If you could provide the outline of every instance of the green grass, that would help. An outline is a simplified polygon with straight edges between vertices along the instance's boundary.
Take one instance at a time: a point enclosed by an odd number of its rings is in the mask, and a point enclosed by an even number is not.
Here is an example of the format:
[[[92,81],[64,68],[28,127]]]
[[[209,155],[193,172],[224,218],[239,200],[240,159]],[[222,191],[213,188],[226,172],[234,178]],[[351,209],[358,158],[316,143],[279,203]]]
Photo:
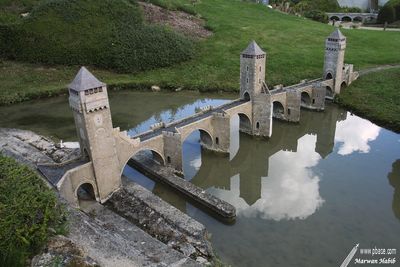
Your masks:
[[[322,73],[325,38],[334,30],[331,26],[305,19],[280,13],[269,9],[264,6],[246,2],[231,0],[202,0],[192,8],[205,19],[208,27],[213,29],[214,35],[208,39],[198,43],[196,57],[189,61],[165,68],[131,74],[114,74],[110,72],[100,71],[100,76],[105,82],[122,87],[142,88],[154,84],[164,87],[182,87],[186,89],[197,89],[205,91],[237,91],[239,87],[239,54],[253,38],[267,53],[267,83],[272,85],[281,83],[285,85],[298,82],[302,79],[320,77]],[[1,99],[0,103],[15,102],[40,95],[45,91],[58,92],[72,80],[79,67],[53,67],[57,70],[42,69],[44,76],[51,72],[51,77],[39,78],[41,72],[30,70],[37,68],[33,65],[5,62],[0,77],[4,79],[0,91]],[[400,42],[400,34],[396,32],[391,32],[360,30],[342,30],[348,38],[346,54],[346,62],[355,64],[355,69],[360,69],[383,64],[400,63],[400,50],[397,46]],[[188,5],[189,0],[156,0],[176,6]],[[24,78],[20,78],[18,74],[14,74],[13,69],[17,68]],[[12,84],[7,89],[3,84]]]
[[[394,131],[400,132],[400,93],[399,89],[400,75],[400,68],[391,69],[368,74],[367,76],[363,76],[356,81],[349,87],[344,90],[340,95],[338,99],[339,103],[347,107],[354,112]]]
[[[134,72],[169,66],[193,58],[194,54],[193,42],[185,37],[170,30],[165,27],[145,24],[143,20],[141,9],[135,0],[50,0],[42,3],[34,7],[28,16],[17,23],[9,25],[0,25],[0,53],[4,58],[33,63],[69,65],[90,65],[122,72]]]
[[[26,260],[40,249],[46,242],[50,235],[56,233],[61,234],[65,234],[65,216],[63,208],[58,204],[54,192],[48,188],[37,174],[30,169],[17,163],[12,159],[5,157],[0,154],[0,266],[26,266]],[[54,229],[49,232],[49,228]]]

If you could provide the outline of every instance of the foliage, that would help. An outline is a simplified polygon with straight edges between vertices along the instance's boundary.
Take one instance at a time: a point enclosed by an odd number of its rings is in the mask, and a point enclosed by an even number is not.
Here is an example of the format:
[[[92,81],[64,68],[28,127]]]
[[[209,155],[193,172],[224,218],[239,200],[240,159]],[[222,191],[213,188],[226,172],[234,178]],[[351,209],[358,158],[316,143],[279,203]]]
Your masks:
[[[193,54],[193,43],[184,37],[164,28],[144,25],[141,12],[135,1],[123,0],[119,1],[109,0],[100,1],[92,0],[55,0],[44,2],[33,9],[30,15],[20,23],[6,27],[0,28],[0,37],[3,44],[6,58],[37,63],[73,65],[93,65],[109,69],[114,69],[118,71],[129,72],[168,66],[191,58]]]
[[[395,21],[396,20],[396,16],[395,9],[393,6],[389,5],[384,5],[379,12],[378,17],[378,22],[380,23],[384,23],[386,22],[391,23]]]
[[[0,266],[24,266],[26,259],[43,246],[51,234],[49,228],[56,232],[61,233],[65,232],[65,217],[64,210],[57,204],[57,200],[54,194],[34,172],[26,167],[19,164],[12,159],[0,155]]]
[[[0,24],[5,23],[15,23],[21,20],[22,18],[21,14],[23,14],[27,12],[30,12],[33,7],[44,1],[45,0],[1,0],[0,3]]]
[[[382,125],[398,132],[400,132],[400,91],[398,90],[398,86],[400,74],[400,68],[394,68],[392,69],[386,70],[369,74],[360,78],[342,92],[339,96],[339,103],[347,107],[354,112]]]
[[[384,23],[386,22],[391,23],[395,21],[400,20],[400,0],[389,0],[380,10],[378,16],[378,22],[383,23]]]
[[[213,29],[213,36],[196,44],[196,57],[192,60],[165,68],[131,74],[123,74],[92,67],[89,69],[99,78],[113,88],[145,89],[157,84],[162,88],[179,88],[212,92],[225,91],[237,91],[239,87],[239,54],[253,38],[267,54],[266,79],[268,85],[283,84],[287,85],[295,83],[303,79],[319,78],[322,74],[325,38],[335,29],[331,26],[294,16],[289,16],[262,6],[246,2],[226,0],[203,0],[194,6],[196,12],[202,15],[206,20],[209,27]],[[3,61],[0,65],[0,79],[2,83],[0,90],[0,104],[13,103],[34,98],[46,97],[66,92],[66,86],[73,79],[80,66],[65,66],[61,65],[49,67],[41,64],[20,63],[9,61]],[[347,36],[346,62],[354,64],[356,69],[360,69],[376,65],[400,63],[400,50],[396,48],[400,42],[400,36],[397,32],[385,31],[350,30],[342,29],[343,34]],[[167,0],[178,5],[188,0]]]
[[[328,15],[324,12],[317,10],[313,10],[309,11],[306,11],[304,14],[304,16],[311,19],[319,22],[326,23],[330,20],[329,19]]]
[[[341,7],[340,10],[340,12],[347,13],[361,13],[364,11],[361,8],[357,7]]]

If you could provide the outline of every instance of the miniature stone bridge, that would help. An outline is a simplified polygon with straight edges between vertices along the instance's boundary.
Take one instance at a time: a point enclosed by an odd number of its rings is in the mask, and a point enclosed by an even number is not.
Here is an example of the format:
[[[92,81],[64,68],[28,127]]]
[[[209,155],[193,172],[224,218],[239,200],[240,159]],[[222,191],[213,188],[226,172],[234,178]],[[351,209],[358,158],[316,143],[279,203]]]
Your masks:
[[[88,160],[80,166],[72,165],[57,183],[57,187],[63,196],[71,203],[78,206],[78,191],[81,187],[90,192],[97,201],[104,203],[121,185],[121,175],[126,164],[135,154],[141,151],[151,151],[154,159],[163,165],[182,171],[182,145],[186,138],[194,131],[199,130],[201,143],[204,148],[224,153],[229,153],[230,141],[230,122],[232,116],[239,116],[239,130],[250,135],[267,137],[271,137],[273,118],[294,122],[300,121],[300,107],[316,110],[323,110],[326,98],[332,98],[335,94],[339,94],[341,89],[357,78],[358,74],[353,72],[353,66],[344,64],[344,53],[346,45],[346,39],[338,29],[326,39],[324,71],[323,78],[308,81],[304,80],[298,84],[286,87],[277,86],[270,90],[265,82],[265,66],[266,54],[254,41],[241,53],[240,76],[240,98],[218,107],[205,107],[192,116],[168,124],[160,123],[151,126],[151,130],[132,137],[118,128],[113,128],[106,85],[95,78],[88,70],[83,67],[69,86],[70,106],[73,112],[82,154]]]
[[[329,20],[342,21],[361,22],[375,21],[378,17],[378,14],[376,13],[327,13]]]

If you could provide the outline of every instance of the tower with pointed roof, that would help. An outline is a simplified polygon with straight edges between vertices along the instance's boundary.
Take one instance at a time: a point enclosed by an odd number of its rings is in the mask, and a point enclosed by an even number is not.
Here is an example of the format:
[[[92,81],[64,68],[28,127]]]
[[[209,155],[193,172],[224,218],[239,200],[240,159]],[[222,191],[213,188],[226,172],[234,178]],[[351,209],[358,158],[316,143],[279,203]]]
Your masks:
[[[344,60],[346,45],[346,38],[338,28],[332,34],[327,37],[325,45],[325,49],[324,70],[323,78],[328,80],[333,78],[333,84],[334,88],[332,88],[335,94],[339,94],[341,89],[341,85],[343,80],[343,76]]]
[[[252,41],[244,51],[242,51],[240,58],[240,97],[247,100],[252,99],[262,93],[262,89],[265,79],[265,72],[266,54],[258,45],[255,41]]]
[[[120,174],[118,157],[116,149],[109,103],[106,84],[101,82],[83,66],[72,82],[68,87],[69,91],[69,102],[73,113],[82,155],[87,158],[92,162],[98,195],[100,200],[104,200],[120,186]]]

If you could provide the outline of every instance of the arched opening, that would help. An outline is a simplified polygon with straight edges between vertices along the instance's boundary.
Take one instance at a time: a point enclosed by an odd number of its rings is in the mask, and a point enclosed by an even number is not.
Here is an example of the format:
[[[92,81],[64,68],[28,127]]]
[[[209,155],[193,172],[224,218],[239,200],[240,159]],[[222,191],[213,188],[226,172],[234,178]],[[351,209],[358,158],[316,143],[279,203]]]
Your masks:
[[[332,21],[338,21],[341,19],[337,16],[331,16],[330,19]]]
[[[331,98],[333,98],[334,93],[333,92],[332,88],[330,86],[326,86],[326,97]]]
[[[213,153],[207,153],[207,148],[213,148],[213,140],[215,140],[215,143],[222,141],[218,138],[213,139],[211,135],[206,131],[202,129],[196,129],[191,134],[186,137],[182,144],[182,156],[183,172],[185,180],[191,180],[197,173],[199,171],[202,164],[202,157],[211,157]]]
[[[273,115],[276,119],[277,118],[283,119],[284,117],[284,106],[278,101],[274,101],[273,104]]]
[[[230,159],[233,159],[238,152],[240,147],[240,145],[241,133],[250,134],[252,134],[252,124],[250,119],[246,114],[242,113],[238,113],[237,115],[232,115],[230,119],[230,145],[229,149]]]
[[[162,165],[166,165],[163,157],[158,151],[149,149],[144,149],[135,153],[127,163],[124,168],[121,175],[132,181],[142,186],[151,191],[155,187],[155,182],[149,177],[145,174],[145,170],[136,164],[139,162],[150,168],[153,166]],[[166,159],[167,163],[171,163],[171,157],[169,155]]]
[[[347,86],[346,82],[342,82],[341,87],[341,91],[343,91]]]
[[[302,92],[301,95],[301,104],[304,106],[310,106],[311,104],[311,99],[310,95],[306,92]]]
[[[82,205],[82,202],[91,202],[96,201],[96,198],[94,189],[92,184],[90,183],[82,183],[78,188],[76,192],[76,195],[80,205]]]
[[[329,71],[326,75],[326,78],[324,79],[329,80],[333,79],[333,77],[331,73]]]
[[[363,20],[363,18],[358,16],[354,18],[353,21],[354,22],[356,22],[361,23]]]
[[[215,141],[216,145],[219,145],[219,138],[217,137],[216,136]]]
[[[260,123],[258,121],[256,124],[256,128],[259,129],[260,127]]]
[[[239,130],[242,132],[250,134],[252,133],[252,129],[251,122],[248,116],[242,113],[240,113],[238,114],[239,118]]]
[[[243,96],[243,99],[246,101],[250,101],[250,94],[247,92],[245,92]]]
[[[347,16],[342,17],[342,20],[340,21],[345,22],[351,22],[352,21],[351,17]]]
[[[156,163],[160,165],[165,165],[164,158],[157,152],[153,150],[149,150],[147,148],[146,150],[142,150],[136,153],[133,158],[134,158],[142,160],[152,160]]]

